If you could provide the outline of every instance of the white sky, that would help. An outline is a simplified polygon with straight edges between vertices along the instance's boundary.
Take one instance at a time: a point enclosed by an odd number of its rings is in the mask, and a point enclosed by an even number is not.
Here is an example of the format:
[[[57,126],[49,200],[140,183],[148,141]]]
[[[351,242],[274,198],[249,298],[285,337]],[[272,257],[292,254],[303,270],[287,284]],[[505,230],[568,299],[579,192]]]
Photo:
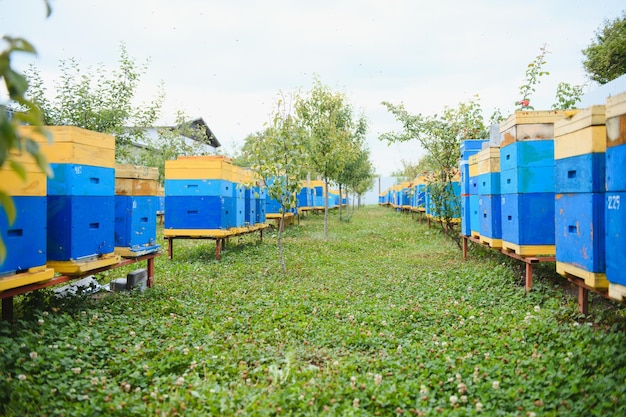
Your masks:
[[[173,123],[177,109],[192,117],[203,117],[229,154],[241,146],[246,135],[263,129],[278,92],[309,91],[315,74],[331,89],[345,93],[357,112],[362,111],[369,121],[368,143],[377,173],[384,176],[402,167],[401,160],[416,162],[423,153],[416,142],[388,146],[377,139],[380,134],[400,128],[380,102],[404,103],[411,113],[435,114],[478,95],[487,119],[496,107],[506,116],[512,112],[527,65],[538,55],[541,45],[548,44],[547,71],[530,102],[538,110],[551,108],[559,81],[582,84],[588,81],[582,68],[582,50],[588,46],[604,20],[620,17],[626,6],[623,0],[528,0],[524,1],[466,0],[413,1],[403,0],[257,0],[143,0],[52,0],[53,15],[46,19],[43,0],[0,0],[0,35],[22,36],[33,43],[39,52],[37,58],[21,57],[14,63],[23,70],[33,61],[51,90],[59,73],[59,60],[77,58],[82,68],[98,65],[117,68],[120,43],[125,42],[129,56],[140,64],[150,59],[140,92],[142,102],[155,95],[160,81],[164,82],[166,97],[161,123]]]

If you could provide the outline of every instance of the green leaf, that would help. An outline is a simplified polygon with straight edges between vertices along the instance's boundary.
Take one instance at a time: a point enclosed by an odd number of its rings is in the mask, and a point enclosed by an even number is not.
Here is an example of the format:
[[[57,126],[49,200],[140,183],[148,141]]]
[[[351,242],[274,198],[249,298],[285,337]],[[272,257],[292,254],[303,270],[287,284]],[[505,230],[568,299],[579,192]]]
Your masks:
[[[3,207],[7,217],[8,223],[10,226],[15,221],[16,213],[16,209],[12,198],[4,191],[0,190],[0,206]]]

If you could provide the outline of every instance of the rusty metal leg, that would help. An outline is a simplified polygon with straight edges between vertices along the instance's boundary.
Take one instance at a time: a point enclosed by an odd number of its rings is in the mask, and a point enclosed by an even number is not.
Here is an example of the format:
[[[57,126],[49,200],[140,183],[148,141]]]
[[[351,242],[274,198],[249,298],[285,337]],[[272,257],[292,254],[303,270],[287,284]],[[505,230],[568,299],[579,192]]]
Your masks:
[[[168,237],[168,256],[171,261],[173,258],[173,239],[172,237]]]
[[[579,312],[585,315],[589,314],[588,313],[588,295],[589,291],[581,286],[579,286],[578,289],[578,302]]]
[[[221,249],[224,250],[226,246],[226,242],[228,239],[229,238],[225,238],[221,239]]]
[[[2,320],[11,321],[13,321],[13,297],[9,297],[2,299]]]
[[[463,259],[464,261],[467,257],[468,245],[467,237],[465,236],[462,237],[463,242],[462,246],[463,252]]]
[[[156,258],[152,257],[147,259],[147,271],[148,275],[147,284],[148,288],[152,287],[154,283],[155,267],[155,259]]]
[[[263,229],[260,229],[260,240],[262,243],[263,239]],[[307,214],[308,216],[308,211]]]
[[[530,262],[526,262],[526,274],[525,289],[527,294],[532,289],[533,279],[532,273],[533,271],[532,265]]]
[[[220,261],[221,257],[221,253],[220,253],[223,241],[222,243],[221,241],[223,240],[218,238],[217,240],[216,238],[216,260]]]

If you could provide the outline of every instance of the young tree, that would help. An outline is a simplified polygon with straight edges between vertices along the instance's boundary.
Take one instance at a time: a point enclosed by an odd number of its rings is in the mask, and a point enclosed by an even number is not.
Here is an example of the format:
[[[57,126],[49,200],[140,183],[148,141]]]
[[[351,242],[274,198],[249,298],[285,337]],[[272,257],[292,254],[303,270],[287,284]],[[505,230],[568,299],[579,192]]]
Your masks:
[[[60,66],[61,73],[60,82],[55,85],[55,96],[53,100],[47,99],[47,89],[37,69],[33,66],[26,72],[31,84],[28,92],[33,102],[42,109],[45,125],[71,125],[99,132],[111,134],[116,137],[116,159],[123,160],[129,156],[128,148],[133,137],[145,141],[145,127],[152,127],[158,118],[164,99],[163,85],[159,86],[157,94],[150,102],[135,107],[133,103],[139,83],[147,68],[147,63],[139,68],[129,55],[123,42],[120,46],[119,68],[110,73],[100,65],[94,70],[90,67],[85,71],[81,69],[77,60],[73,58],[61,61]]]
[[[6,35],[1,39],[6,45],[5,49],[0,52],[0,80],[4,82],[8,94],[9,102],[0,104],[0,169],[6,165],[25,181],[26,175],[24,168],[16,159],[14,154],[26,154],[32,157],[40,169],[48,175],[52,174],[44,156],[39,150],[39,145],[31,138],[21,135],[18,130],[18,125],[23,124],[38,126],[42,124],[43,116],[41,110],[25,96],[28,88],[28,80],[24,75],[16,71],[11,65],[12,55],[20,52],[32,54],[37,54],[34,46],[25,39]],[[0,188],[0,207],[3,208],[9,224],[15,222],[16,212],[15,206],[10,196]],[[0,264],[4,262],[6,255],[6,249],[3,241],[0,237]],[[9,108],[12,106],[22,107],[24,111],[14,112],[9,117]],[[48,0],[45,0],[46,16],[49,17],[51,10]],[[44,130],[40,133],[46,134]]]
[[[582,51],[584,56],[583,65],[591,80],[604,84],[626,73],[626,12],[623,13],[622,17],[611,20],[605,20],[601,28],[596,31],[596,37],[588,47]]]
[[[352,148],[352,139],[359,134],[357,130],[363,127],[361,119],[356,124],[353,118],[352,109],[347,103],[344,94],[333,92],[316,78],[313,88],[306,97],[301,97],[296,104],[296,113],[309,139],[310,159],[311,165],[314,171],[320,174],[325,184],[324,213],[324,238],[328,239],[328,183],[332,181],[337,182],[338,176],[343,169],[347,161],[346,157]]]
[[[248,137],[245,148],[246,155],[251,164],[252,169],[256,170],[267,186],[267,196],[279,202],[281,215],[277,235],[277,242],[281,268],[284,274],[286,270],[282,241],[282,235],[284,227],[285,215],[288,211],[296,207],[296,196],[300,189],[302,180],[306,177],[308,170],[308,158],[306,138],[298,121],[292,113],[290,96],[287,100],[282,93],[277,102],[270,124],[264,132]]]
[[[481,107],[477,100],[470,100],[465,103],[460,103],[456,109],[445,108],[442,115],[426,116],[421,114],[415,115],[408,113],[402,104],[394,105],[388,102],[382,102],[403,126],[403,131],[398,133],[393,132],[381,135],[379,139],[391,142],[402,142],[410,140],[417,140],[427,152],[425,160],[432,169],[429,180],[430,194],[436,208],[438,216],[441,221],[442,230],[460,244],[458,236],[454,231],[454,225],[452,219],[458,217],[460,204],[453,191],[452,183],[458,172],[457,166],[459,158],[460,140],[483,139],[488,137],[488,130],[484,124]]]

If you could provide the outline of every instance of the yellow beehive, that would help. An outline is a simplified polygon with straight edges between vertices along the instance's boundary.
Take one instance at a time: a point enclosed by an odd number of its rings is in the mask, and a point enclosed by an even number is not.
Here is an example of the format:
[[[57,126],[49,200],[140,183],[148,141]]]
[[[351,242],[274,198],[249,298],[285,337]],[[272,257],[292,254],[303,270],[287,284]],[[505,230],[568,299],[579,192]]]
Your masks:
[[[489,147],[482,150],[475,155],[476,159],[476,171],[478,175],[489,173],[495,173],[500,172],[500,148],[496,147]]]
[[[115,169],[115,195],[141,196],[156,196],[158,193],[158,168],[124,164],[116,164]]]
[[[19,126],[19,134],[32,138],[39,143],[40,149],[47,159],[49,163],[72,164],[86,165],[110,168],[114,168],[115,162],[115,140],[114,136],[72,126],[46,126],[42,128],[51,135],[53,141],[49,142],[47,137],[39,131],[39,127],[25,126]]]
[[[554,123],[554,132],[555,138],[554,147],[555,159],[560,159],[593,153],[604,153],[606,150],[606,145],[605,106],[597,105],[585,109],[574,115],[559,120]]]
[[[566,111],[560,110],[552,110],[550,111],[517,111],[504,121],[500,125],[501,142],[500,147],[516,142],[528,140],[554,140],[554,123],[563,118],[574,114],[578,112],[577,110]]]
[[[478,158],[476,154],[469,157],[469,176],[471,177],[475,177],[480,174],[478,174]]]
[[[26,179],[23,179],[5,163],[0,170],[0,190],[11,196],[46,196],[47,188],[47,178],[45,174],[34,161],[32,156],[23,154],[19,155],[11,152],[11,160],[21,164],[25,172]]]
[[[220,155],[215,156],[182,156],[175,160],[165,161],[165,179],[220,179],[233,181],[233,166],[230,158]]]

